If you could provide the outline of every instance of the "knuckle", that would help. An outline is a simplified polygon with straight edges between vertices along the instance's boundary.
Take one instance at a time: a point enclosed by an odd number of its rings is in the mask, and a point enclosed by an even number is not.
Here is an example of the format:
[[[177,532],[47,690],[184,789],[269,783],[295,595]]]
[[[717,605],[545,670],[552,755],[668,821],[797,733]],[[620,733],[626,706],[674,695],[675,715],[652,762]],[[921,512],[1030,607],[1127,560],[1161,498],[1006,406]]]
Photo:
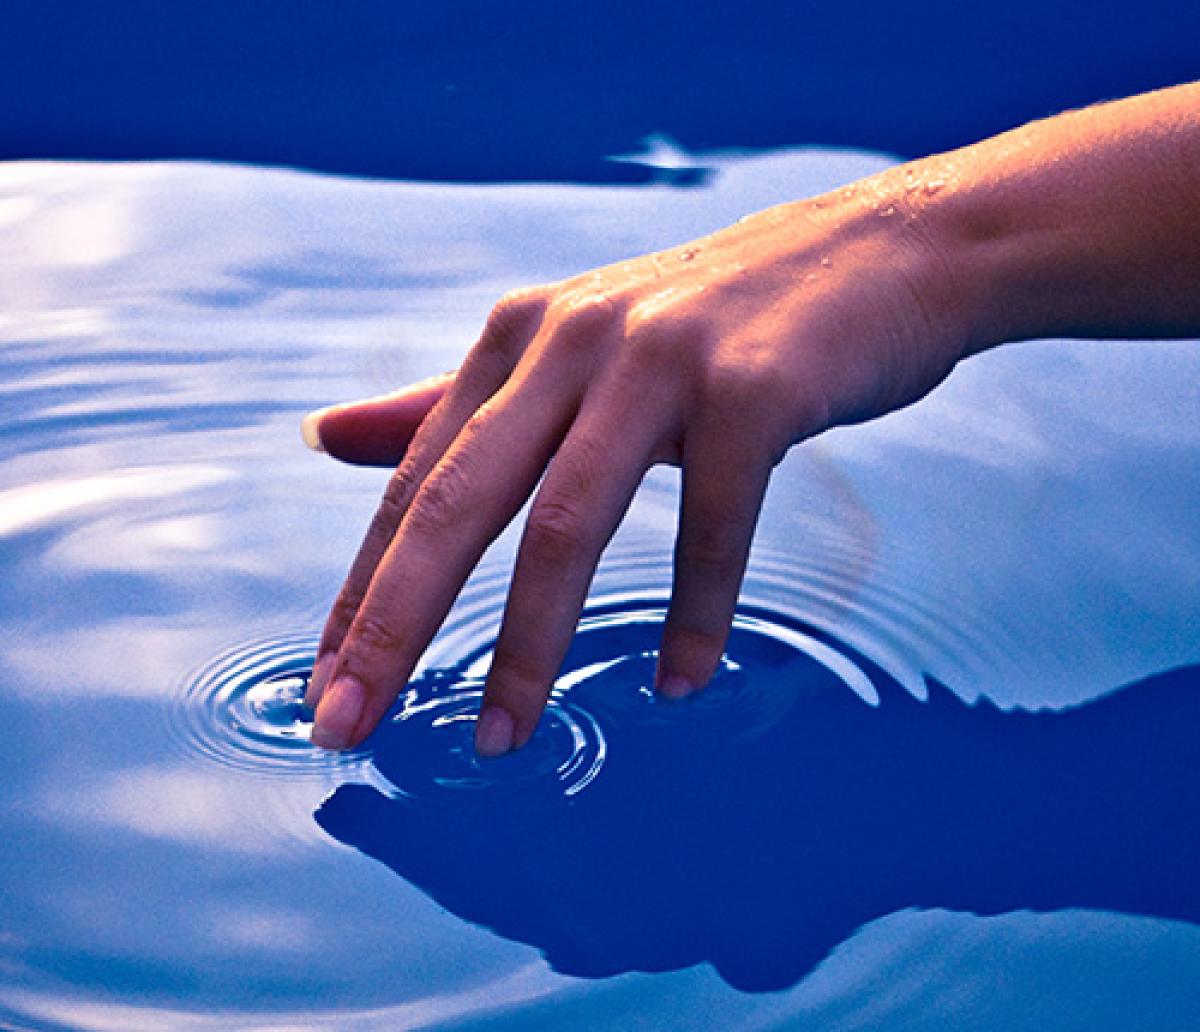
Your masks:
[[[497,407],[496,399],[489,399],[477,408],[464,422],[458,434],[460,445],[459,449],[452,455],[447,457],[447,461],[452,462],[461,461],[462,455],[462,443],[476,442],[484,435]]]
[[[548,299],[548,287],[538,285],[521,287],[509,290],[503,294],[493,307],[493,312],[502,318],[507,316],[519,320],[539,315],[544,312]]]
[[[716,362],[706,371],[700,395],[702,421],[731,447],[735,447],[748,462],[771,461],[781,443],[775,440],[781,427],[790,423],[800,400],[790,391],[789,386],[771,365],[752,355],[741,360]],[[792,443],[789,438],[782,446]]]
[[[759,359],[754,347],[740,347],[735,358],[723,358],[713,363],[708,371],[706,379],[706,392],[710,403],[732,411],[744,411],[749,407],[759,408],[774,400],[775,386],[770,372]]]
[[[740,568],[742,548],[734,525],[731,520],[718,516],[706,520],[692,529],[681,557],[696,573],[733,576]]]
[[[405,515],[405,531],[421,534],[437,535],[451,531],[465,516],[464,504],[466,479],[461,459],[446,460],[427,478],[415,495]]]
[[[534,324],[545,311],[546,303],[543,291],[539,288],[527,288],[508,292],[494,305],[487,318],[483,332],[475,349],[477,353],[494,355],[499,358],[511,361],[530,334]]]
[[[569,447],[562,450],[552,466],[553,477],[540,504],[564,507],[581,512],[586,509],[587,500],[592,494],[595,486],[604,479],[606,466],[605,457],[613,451],[611,443],[598,438],[594,432],[576,431],[570,436]]]
[[[803,374],[780,367],[777,342],[765,338],[741,340],[717,356],[706,371],[702,398],[707,410],[720,414],[723,420],[747,428],[758,427],[761,438],[762,414],[785,414],[783,435],[786,439],[774,444],[785,449],[794,441],[821,431],[832,425],[829,389],[818,369],[806,368]]]
[[[561,497],[536,501],[530,512],[525,531],[526,547],[536,561],[559,565],[564,565],[574,560],[587,545],[588,539],[585,522],[577,505]]]
[[[703,324],[683,313],[664,309],[656,304],[643,302],[633,308],[626,321],[625,334],[627,356],[638,368],[658,372],[678,366],[685,354],[703,353],[706,330]]]
[[[351,628],[351,636],[353,640],[353,648],[349,651],[357,655],[394,655],[400,652],[405,644],[405,637],[400,630],[381,615],[367,610],[360,610]]]
[[[398,525],[420,482],[415,470],[407,460],[401,464],[390,477],[386,486],[377,511],[376,520],[389,537]]]
[[[365,539],[369,549],[377,553],[382,553],[390,543],[410,506],[414,492],[419,484],[419,479],[407,461],[393,473],[386,486],[383,494],[367,529]]]
[[[553,339],[556,349],[590,349],[598,338],[611,336],[620,319],[621,302],[603,292],[593,289],[567,291],[552,303],[549,314],[549,322],[553,329]]]
[[[351,626],[357,614],[365,592],[356,584],[348,582],[343,585],[331,607],[327,623],[330,628],[343,632]]]

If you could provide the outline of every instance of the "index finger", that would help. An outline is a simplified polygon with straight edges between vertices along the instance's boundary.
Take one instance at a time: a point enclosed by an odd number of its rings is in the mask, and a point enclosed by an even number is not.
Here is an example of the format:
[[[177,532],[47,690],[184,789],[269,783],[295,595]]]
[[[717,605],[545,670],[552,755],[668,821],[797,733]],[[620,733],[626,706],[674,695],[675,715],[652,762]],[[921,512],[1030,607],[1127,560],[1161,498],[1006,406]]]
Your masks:
[[[416,492],[471,417],[510,377],[541,317],[543,302],[537,291],[509,294],[494,308],[480,338],[437,404],[420,424],[388,484],[383,497],[326,620],[306,695],[307,705],[318,706],[343,641],[369,587],[370,583]]]
[[[405,684],[466,579],[488,545],[512,519],[534,487],[574,413],[576,394],[557,388],[552,376],[541,375],[510,382],[473,416],[420,487],[378,565],[335,659],[330,680],[316,711],[312,742],[327,748],[345,748],[357,744],[372,729]]]

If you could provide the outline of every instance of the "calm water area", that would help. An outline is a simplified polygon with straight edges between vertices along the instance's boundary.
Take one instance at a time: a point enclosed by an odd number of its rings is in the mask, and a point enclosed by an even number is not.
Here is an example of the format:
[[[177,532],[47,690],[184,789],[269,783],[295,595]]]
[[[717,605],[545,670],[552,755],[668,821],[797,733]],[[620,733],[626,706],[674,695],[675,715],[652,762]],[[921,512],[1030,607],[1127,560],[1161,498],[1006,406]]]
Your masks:
[[[369,182],[257,168],[190,164],[0,164],[0,725],[4,730],[0,831],[0,1026],[44,1029],[1111,1029],[1200,1028],[1200,349],[1195,342],[1028,342],[976,357],[919,405],[796,447],[775,473],[726,657],[711,687],[685,704],[661,701],[649,690],[677,508],[677,472],[652,470],[599,570],[589,608],[539,731],[526,751],[492,763],[473,757],[470,731],[516,545],[514,526],[489,551],[390,719],[354,754],[313,750],[300,699],[321,623],[382,489],[387,471],[348,468],[304,449],[297,428],[309,408],[382,391],[456,365],[501,292],[690,239],[768,204],[825,190],[885,166],[868,153],[804,150],[676,157],[704,168],[644,186],[453,185]]]

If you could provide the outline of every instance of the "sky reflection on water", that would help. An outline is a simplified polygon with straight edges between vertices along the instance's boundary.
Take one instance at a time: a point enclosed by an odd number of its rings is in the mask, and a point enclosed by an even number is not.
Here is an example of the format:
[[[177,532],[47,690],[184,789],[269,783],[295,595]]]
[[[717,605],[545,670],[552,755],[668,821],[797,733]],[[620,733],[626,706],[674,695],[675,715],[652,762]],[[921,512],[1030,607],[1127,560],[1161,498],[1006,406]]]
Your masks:
[[[744,158],[705,156],[718,173],[703,188],[474,187],[348,182],[281,172],[193,165],[0,167],[0,407],[0,552],[8,575],[0,619],[0,717],[7,731],[0,860],[0,1020],[50,1026],[485,1027],[626,1027],[633,1013],[652,1026],[864,1028],[1187,1028],[1200,1019],[1200,931],[1186,863],[1195,864],[1195,666],[1200,660],[1200,350],[1190,344],[1029,343],[972,359],[925,402],[870,425],[834,431],[791,454],[776,472],[743,599],[871,670],[881,705],[866,705],[818,658],[805,661],[799,701],[772,719],[762,751],[647,728],[605,713],[630,666],[575,688],[607,738],[606,765],[562,816],[562,797],[482,794],[432,812],[386,800],[364,766],[317,765],[284,777],[251,743],[241,764],[205,746],[199,727],[226,712],[188,694],[217,656],[314,634],[377,498],[383,473],[339,468],[299,445],[298,417],[310,407],[389,388],[454,364],[503,290],[686,239],[771,202],[820,190],[882,167],[878,157],[809,151]],[[595,583],[595,597],[636,607],[664,595],[677,476],[661,469],[651,474]],[[510,530],[489,554],[427,660],[445,668],[488,646],[514,544]],[[488,845],[547,896],[547,910],[528,915],[479,885]],[[375,746],[381,774],[399,762],[384,730]],[[660,940],[625,923],[664,915]],[[732,743],[753,707],[723,715]],[[669,941],[685,915],[702,931]]]

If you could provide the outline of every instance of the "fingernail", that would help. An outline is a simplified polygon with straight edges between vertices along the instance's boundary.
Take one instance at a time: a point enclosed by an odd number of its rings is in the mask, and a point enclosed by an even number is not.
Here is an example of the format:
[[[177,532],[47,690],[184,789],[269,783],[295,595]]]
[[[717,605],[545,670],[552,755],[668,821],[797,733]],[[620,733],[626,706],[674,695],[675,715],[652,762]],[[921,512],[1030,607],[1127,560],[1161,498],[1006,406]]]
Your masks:
[[[659,692],[667,698],[676,699],[681,699],[686,697],[694,691],[694,685],[684,677],[673,674],[664,677],[659,686]]]
[[[331,407],[325,407],[309,413],[303,417],[301,424],[301,435],[306,445],[314,451],[321,453],[326,451],[321,441],[319,428],[322,418],[329,412]]]
[[[305,693],[304,705],[311,709],[315,709],[320,701],[336,660],[336,652],[329,651],[319,655],[314,664]]]
[[[334,681],[319,703],[311,736],[312,744],[327,749],[339,750],[347,747],[361,718],[365,700],[365,692],[361,683],[353,677],[344,676]]]
[[[503,708],[492,704],[483,708],[477,721],[475,736],[475,748],[480,755],[486,757],[497,757],[510,751],[513,745],[514,725],[511,715]]]

